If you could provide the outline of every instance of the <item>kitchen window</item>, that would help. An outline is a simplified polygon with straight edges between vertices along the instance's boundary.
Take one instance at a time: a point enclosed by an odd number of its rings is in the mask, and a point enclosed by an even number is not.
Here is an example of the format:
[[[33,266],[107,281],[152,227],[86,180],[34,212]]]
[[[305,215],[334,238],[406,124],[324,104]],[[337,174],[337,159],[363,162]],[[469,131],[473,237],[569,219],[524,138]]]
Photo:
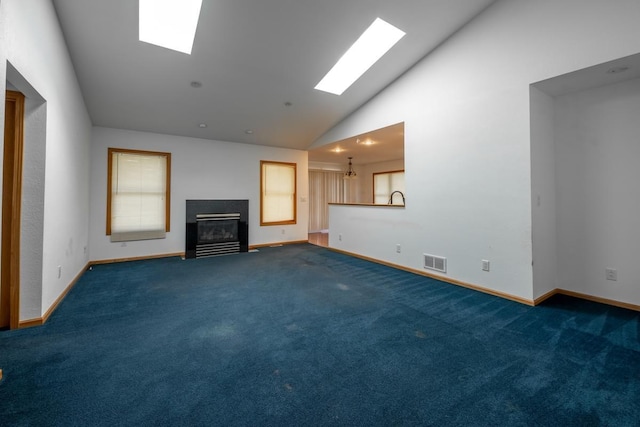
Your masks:
[[[404,169],[400,171],[395,171],[376,173],[373,174],[373,188],[374,204],[383,204],[404,205],[405,203],[404,197],[405,187],[405,174]],[[395,194],[393,194],[394,192],[400,192]]]

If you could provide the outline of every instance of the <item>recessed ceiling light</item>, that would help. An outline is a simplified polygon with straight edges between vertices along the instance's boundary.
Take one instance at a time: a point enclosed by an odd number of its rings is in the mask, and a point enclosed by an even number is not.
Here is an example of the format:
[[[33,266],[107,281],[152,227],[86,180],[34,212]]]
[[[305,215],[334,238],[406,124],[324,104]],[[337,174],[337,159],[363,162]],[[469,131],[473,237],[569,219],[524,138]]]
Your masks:
[[[331,151],[336,153],[340,153],[345,151],[346,150],[339,148],[341,147],[337,147],[331,150]]]
[[[246,129],[248,130],[245,130],[245,134],[253,134],[254,132],[254,131],[250,129]]]
[[[364,141],[357,139],[356,143],[360,145],[367,145],[365,146],[373,145],[374,143],[372,140],[368,139],[364,140]]]
[[[148,43],[184,53],[191,54],[202,3],[202,0],[139,0],[139,40]]]
[[[207,124],[205,123],[200,123],[199,126],[201,128],[207,128]]]
[[[341,94],[352,84],[406,34],[399,29],[379,18],[373,22],[315,87],[315,89],[339,95]]]

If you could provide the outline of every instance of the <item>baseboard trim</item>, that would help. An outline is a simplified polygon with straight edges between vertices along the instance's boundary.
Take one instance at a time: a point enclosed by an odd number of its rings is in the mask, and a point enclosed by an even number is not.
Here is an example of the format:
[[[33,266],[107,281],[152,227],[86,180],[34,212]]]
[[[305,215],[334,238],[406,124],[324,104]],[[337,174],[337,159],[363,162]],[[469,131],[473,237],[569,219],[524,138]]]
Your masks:
[[[18,329],[20,329],[44,325],[46,322],[80,278],[91,266],[96,265],[132,261],[151,259],[173,257],[184,257],[184,252],[179,252],[177,253],[161,254],[146,256],[124,258],[89,261],[85,266],[74,278],[49,308],[42,317],[23,320],[19,321]]]
[[[90,261],[90,266],[97,265],[115,263],[135,261],[163,258],[176,257],[180,257],[184,258],[185,254],[184,252],[178,252],[174,253],[170,253],[150,255],[146,256],[130,257],[124,258],[106,259]]]
[[[346,251],[334,248],[327,248],[327,249],[390,267],[435,279],[451,284],[463,287],[499,297],[531,306],[536,306],[555,295],[560,294],[591,301],[598,303],[627,309],[635,311],[640,311],[640,305],[633,304],[590,295],[562,289],[554,289],[532,300],[493,290],[477,285],[437,275],[411,268]]]
[[[75,285],[86,270],[90,267],[90,263],[87,263],[67,286],[63,291],[56,299],[42,317],[38,318],[23,320],[19,322],[18,329],[26,328],[43,325],[49,318],[57,308],[66,296]]]
[[[546,300],[559,293],[559,289],[554,289],[534,299],[534,305],[538,305]]]
[[[633,304],[610,299],[590,295],[572,291],[561,289],[556,289],[556,293],[582,299],[587,300],[594,302],[613,306],[640,312],[640,305]]]
[[[308,243],[308,239],[306,240],[289,241],[279,242],[275,242],[263,244],[251,245],[249,246],[249,250],[256,249],[267,247],[271,247],[287,245],[296,244]]]
[[[532,300],[497,291],[481,286],[446,277],[388,262],[358,254],[334,248],[326,248],[333,251],[415,274],[435,279],[444,282],[531,306],[536,306],[555,295],[560,294],[604,304],[640,312],[640,305],[633,304],[576,292],[562,289],[554,289]],[[93,265],[173,257],[184,257],[184,252],[160,254],[156,255],[89,261],[86,265],[74,278],[49,308],[42,317],[19,321],[18,329],[43,325],[50,317],[83,274]],[[249,249],[257,249],[263,247],[269,247],[294,244],[308,243],[308,240],[300,240],[249,246]]]
[[[506,293],[494,290],[481,286],[446,277],[441,276],[424,271],[384,261],[358,254],[334,248],[326,248],[334,251],[390,267],[431,278],[451,284],[499,297],[516,302],[531,306],[535,305],[533,300],[531,300]]]
[[[36,318],[24,320],[19,321],[18,329],[22,329],[39,326],[43,325],[44,323],[43,317],[39,317],[41,318]]]

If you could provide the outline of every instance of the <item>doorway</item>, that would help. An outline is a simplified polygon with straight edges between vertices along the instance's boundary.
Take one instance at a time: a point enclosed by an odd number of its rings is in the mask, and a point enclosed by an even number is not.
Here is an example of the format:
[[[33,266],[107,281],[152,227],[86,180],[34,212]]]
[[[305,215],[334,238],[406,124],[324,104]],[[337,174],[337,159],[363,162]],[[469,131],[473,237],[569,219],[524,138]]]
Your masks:
[[[1,264],[0,283],[0,328],[19,328],[19,293],[20,263],[20,221],[21,209],[23,138],[24,130],[24,108],[25,98],[22,93],[14,91],[6,91],[5,104],[4,151],[3,165],[2,220]]]

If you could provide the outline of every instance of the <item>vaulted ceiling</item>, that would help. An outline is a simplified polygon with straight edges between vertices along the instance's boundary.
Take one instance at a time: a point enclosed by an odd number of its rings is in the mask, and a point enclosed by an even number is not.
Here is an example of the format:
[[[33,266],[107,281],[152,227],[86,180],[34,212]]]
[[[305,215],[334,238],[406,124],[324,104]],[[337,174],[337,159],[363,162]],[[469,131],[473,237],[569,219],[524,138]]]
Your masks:
[[[300,149],[305,150],[319,137],[383,89],[489,5],[495,0],[403,0],[395,2],[376,0],[204,0],[192,53],[188,55],[141,42],[138,38],[138,2],[134,0],[53,0],[93,125],[217,140]],[[376,17],[380,17],[408,34],[351,87],[339,96],[315,90],[314,86]],[[193,87],[192,82],[198,82],[201,87]]]

